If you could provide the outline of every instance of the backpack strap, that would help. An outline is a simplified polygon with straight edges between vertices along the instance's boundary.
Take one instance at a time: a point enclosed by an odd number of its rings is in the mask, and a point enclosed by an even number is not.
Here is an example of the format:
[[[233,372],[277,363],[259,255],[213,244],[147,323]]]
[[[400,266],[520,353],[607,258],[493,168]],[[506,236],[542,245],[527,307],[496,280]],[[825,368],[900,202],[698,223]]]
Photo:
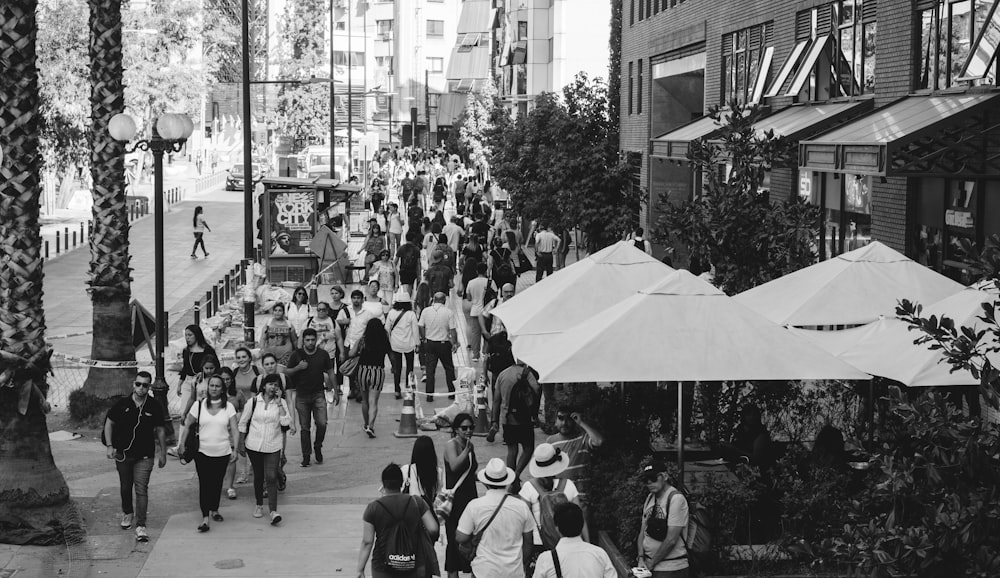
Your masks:
[[[557,551],[554,546],[550,551],[554,568],[557,578],[562,578],[562,571],[560,562]]]
[[[684,535],[686,531],[686,527],[681,529],[680,536],[681,540],[685,548],[685,553],[680,556],[669,558],[665,558],[660,561],[666,561],[684,559],[688,559],[688,546]],[[669,513],[671,501],[675,495],[680,494],[679,490],[675,489],[668,493],[664,515],[666,519],[669,519]]]
[[[504,494],[500,502],[487,522],[479,532],[475,533],[481,538],[484,534],[487,529],[491,524],[498,514],[502,507],[505,501],[510,494]]]

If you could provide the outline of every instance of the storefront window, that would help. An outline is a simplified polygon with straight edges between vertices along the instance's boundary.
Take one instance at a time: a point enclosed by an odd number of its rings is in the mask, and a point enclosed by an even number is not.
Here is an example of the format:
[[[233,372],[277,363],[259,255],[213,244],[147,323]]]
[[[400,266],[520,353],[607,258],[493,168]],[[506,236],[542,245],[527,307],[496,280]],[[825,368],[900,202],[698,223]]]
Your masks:
[[[768,79],[770,68],[770,54],[767,49],[773,43],[771,39],[771,23],[767,23],[740,30],[723,36],[723,45],[722,104],[727,105],[733,98],[741,103],[754,102],[755,94],[761,92]]]
[[[799,192],[801,197],[822,208],[822,219],[820,241],[820,259],[827,259],[869,244],[871,240],[871,177],[865,177],[849,175],[836,175],[829,173],[806,173],[800,175]]]
[[[914,242],[915,258],[917,262],[934,270],[940,272],[942,268],[943,231],[939,228],[926,225],[918,225]]]
[[[924,9],[919,12],[919,51],[917,67],[918,74],[915,83],[917,89],[940,90],[963,84],[959,79],[963,68],[972,52],[972,44],[982,29],[990,25],[991,16],[995,11],[994,5],[997,0],[942,0],[937,6]],[[993,61],[983,80],[975,80],[975,84],[995,85],[997,64]],[[995,39],[987,38],[980,46],[978,52],[991,55],[996,50]]]

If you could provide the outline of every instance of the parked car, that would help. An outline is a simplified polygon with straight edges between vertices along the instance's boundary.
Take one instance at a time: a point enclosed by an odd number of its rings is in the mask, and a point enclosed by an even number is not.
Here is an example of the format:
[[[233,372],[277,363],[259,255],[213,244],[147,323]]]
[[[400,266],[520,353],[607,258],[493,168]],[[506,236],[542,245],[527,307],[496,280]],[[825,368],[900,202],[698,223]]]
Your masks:
[[[225,190],[230,191],[234,191],[243,190],[244,186],[244,165],[240,163],[232,166],[227,172],[229,173],[227,176]],[[266,175],[266,167],[262,164],[253,164],[253,181],[257,181]]]

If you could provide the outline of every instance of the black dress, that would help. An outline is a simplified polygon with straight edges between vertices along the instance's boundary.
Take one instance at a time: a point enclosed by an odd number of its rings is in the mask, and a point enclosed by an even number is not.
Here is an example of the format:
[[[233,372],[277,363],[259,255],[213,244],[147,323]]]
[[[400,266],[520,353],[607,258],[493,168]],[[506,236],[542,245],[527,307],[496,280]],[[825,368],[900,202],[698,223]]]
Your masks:
[[[467,460],[462,462],[469,467],[453,471],[447,459],[444,460],[446,488],[451,489],[466,470],[470,471],[462,483],[455,491],[451,514],[446,518],[445,525],[447,540],[445,566],[445,572],[471,572],[471,564],[458,553],[458,545],[455,538],[458,522],[469,502],[478,497],[475,477],[478,464],[473,450]],[[450,439],[448,443],[453,443]]]

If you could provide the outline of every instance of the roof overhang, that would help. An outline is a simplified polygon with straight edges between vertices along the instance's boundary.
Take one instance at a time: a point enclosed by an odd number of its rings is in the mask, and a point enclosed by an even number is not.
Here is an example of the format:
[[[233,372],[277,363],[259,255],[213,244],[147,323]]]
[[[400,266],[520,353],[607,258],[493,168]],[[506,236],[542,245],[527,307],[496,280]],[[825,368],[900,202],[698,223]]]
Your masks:
[[[876,176],[957,176],[976,177],[1000,174],[1000,93],[975,93],[935,96],[910,96],[799,144],[799,165],[802,170]]]
[[[691,141],[703,138],[713,138],[722,128],[719,122],[710,116],[705,116],[700,118],[655,138],[651,139],[651,148],[650,153],[652,157],[680,161],[686,161]]]

